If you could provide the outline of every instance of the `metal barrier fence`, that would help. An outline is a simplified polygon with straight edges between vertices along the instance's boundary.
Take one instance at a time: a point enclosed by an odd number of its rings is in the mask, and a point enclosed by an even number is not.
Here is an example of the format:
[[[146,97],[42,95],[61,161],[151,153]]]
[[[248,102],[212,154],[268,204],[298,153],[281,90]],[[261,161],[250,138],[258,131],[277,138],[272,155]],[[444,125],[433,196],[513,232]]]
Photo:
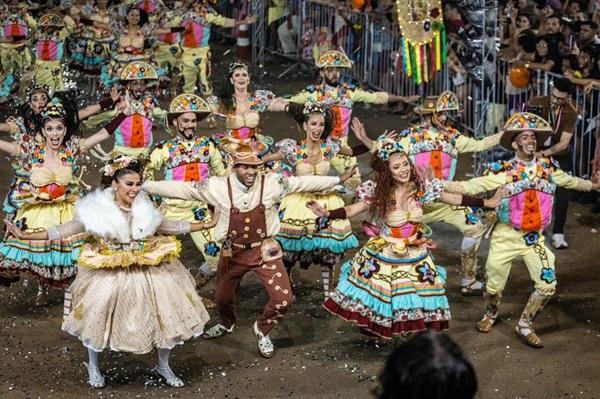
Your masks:
[[[264,67],[266,54],[275,54],[297,61],[290,69],[297,67],[301,63],[312,66],[315,62],[314,54],[324,50],[342,48],[354,63],[350,76],[362,83],[373,88],[405,96],[416,95],[433,95],[448,88],[448,75],[446,66],[428,82],[418,85],[410,78],[401,72],[401,38],[397,24],[391,22],[383,15],[351,11],[342,11],[328,3],[312,0],[299,1],[294,0],[289,3],[285,17],[273,24],[271,28],[267,27],[268,9],[262,1],[252,3],[252,14],[257,15],[260,22],[254,27],[253,42],[253,65],[259,69]],[[277,30],[277,37],[273,37],[269,29]]]
[[[342,48],[355,64],[349,76],[375,89],[403,96],[419,95],[423,96],[439,94],[442,90],[453,90],[459,97],[464,108],[460,124],[464,132],[477,138],[496,133],[513,111],[523,110],[530,98],[550,94],[551,82],[557,75],[542,71],[532,71],[533,75],[529,86],[523,90],[508,86],[508,64],[496,60],[494,45],[482,45],[483,74],[468,73],[459,79],[452,79],[447,65],[428,82],[418,85],[402,72],[401,38],[397,24],[380,15],[350,11],[341,11],[330,4],[315,0],[294,0],[290,2],[285,16],[271,27],[267,27],[268,9],[264,1],[253,0],[250,13],[257,16],[259,21],[252,29],[253,65],[259,70],[264,68],[266,54],[275,54],[297,61],[294,65],[282,74],[301,64],[314,65],[313,51],[316,45],[324,50],[331,48]],[[571,145],[573,174],[584,177],[590,176],[590,162],[594,154],[596,130],[600,129],[597,120],[600,113],[600,91],[596,90],[586,93],[578,85],[572,100],[580,115]],[[508,155],[497,149],[473,156],[473,171],[475,175],[481,174],[488,163]],[[486,40],[497,36],[496,20],[483,27],[483,32],[489,32]],[[278,40],[270,34],[269,29],[276,29],[279,35]]]
[[[541,96],[549,96],[552,89],[552,81],[562,76],[548,72],[539,70],[531,70],[529,86],[522,88],[517,88],[510,82],[509,75],[510,66],[505,61],[496,62],[495,83],[488,86],[493,88],[487,108],[487,112],[482,115],[476,115],[467,107],[464,114],[462,125],[465,130],[476,136],[478,132],[473,131],[471,127],[476,126],[476,119],[483,122],[483,130],[480,135],[489,135],[499,131],[506,120],[513,112],[526,111],[529,100]],[[591,160],[593,159],[596,142],[596,134],[600,127],[598,120],[600,116],[600,91],[594,89],[586,92],[582,86],[574,85],[575,89],[570,101],[577,110],[579,116],[570,146],[571,162],[571,170],[574,175],[582,177],[591,177]],[[475,174],[479,174],[488,163],[508,156],[495,148],[476,158]],[[473,97],[477,97],[472,78],[467,78],[463,88],[457,87],[452,88],[457,92],[466,91]],[[466,105],[474,101],[466,101]]]

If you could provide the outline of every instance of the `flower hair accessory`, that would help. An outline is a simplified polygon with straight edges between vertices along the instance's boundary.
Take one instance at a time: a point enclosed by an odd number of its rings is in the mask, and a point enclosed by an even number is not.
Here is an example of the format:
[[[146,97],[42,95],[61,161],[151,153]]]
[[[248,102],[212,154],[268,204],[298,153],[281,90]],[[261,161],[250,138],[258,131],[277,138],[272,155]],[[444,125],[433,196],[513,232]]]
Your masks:
[[[48,85],[42,84],[34,84],[28,89],[27,94],[27,96],[30,100],[34,93],[41,92],[43,92],[49,99],[50,95],[50,88]]]
[[[121,169],[128,167],[131,163],[138,162],[138,158],[131,156],[122,155],[107,163],[101,170],[105,176],[113,177],[116,172]]]
[[[249,68],[247,64],[239,61],[235,61],[231,63],[230,64],[228,68],[228,74],[231,75],[234,71],[235,69],[239,68],[243,68],[247,70],[248,72]]]
[[[381,160],[386,161],[395,153],[399,152],[404,153],[405,151],[403,147],[396,139],[396,135],[381,134],[378,138],[376,144],[376,154]]]
[[[64,119],[66,116],[66,112],[60,100],[55,97],[49,101],[40,114],[43,120],[50,119]]]
[[[304,116],[314,113],[318,113],[325,114],[327,110],[325,106],[319,104],[313,103],[307,103],[304,107],[302,112]]]

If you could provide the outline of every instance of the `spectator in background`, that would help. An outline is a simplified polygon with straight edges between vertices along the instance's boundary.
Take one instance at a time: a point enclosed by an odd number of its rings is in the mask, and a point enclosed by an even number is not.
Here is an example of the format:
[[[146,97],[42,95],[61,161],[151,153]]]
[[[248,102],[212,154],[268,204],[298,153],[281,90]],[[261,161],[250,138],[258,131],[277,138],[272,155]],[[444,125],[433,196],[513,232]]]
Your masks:
[[[536,54],[536,39],[535,34],[531,31],[524,31],[517,39],[518,46],[516,56],[508,62],[513,65],[527,65],[534,62]],[[509,114],[522,111],[525,104],[526,104],[529,87],[520,88],[513,85],[509,76],[507,76],[506,79],[505,91],[508,96],[508,106]]]
[[[459,33],[460,30],[466,28],[466,24],[465,19],[457,3],[453,1],[449,1],[444,4],[444,21],[446,28],[447,34]]]
[[[377,399],[473,399],[477,390],[477,378],[473,367],[456,343],[444,333],[424,332],[415,336],[396,349],[387,360],[383,371],[379,378],[381,386],[377,395]]]
[[[562,74],[562,60],[559,54],[557,45],[544,35],[536,36],[536,51],[534,61],[528,65],[529,68],[551,72],[557,74]]]
[[[516,9],[517,9],[519,13],[530,14],[534,13],[534,4],[536,4],[532,1],[526,0],[518,0],[516,4]],[[513,3],[512,1],[509,3]]]
[[[565,15],[571,20],[576,20],[578,16],[585,8],[586,7],[582,7],[581,3],[579,1],[573,0],[568,3],[566,1],[564,5],[568,4],[565,11]]]
[[[572,68],[564,73],[566,77],[570,79],[574,83],[583,85],[587,84],[589,79],[598,79],[599,77],[597,65],[597,48],[590,44],[579,49],[575,46],[574,53],[577,56],[575,65],[572,65]]]
[[[373,10],[374,13],[385,16],[390,23],[396,22],[394,18],[396,5],[394,0],[378,0],[376,6]]]
[[[562,56],[567,55],[570,51],[568,44],[565,40],[565,36],[563,32],[564,23],[560,14],[555,13],[547,17],[544,24],[542,25],[542,29],[540,29],[540,33],[545,33],[547,41],[551,46],[555,46],[558,52]]]
[[[580,47],[587,45],[592,45],[597,47],[600,46],[600,39],[597,35],[598,28],[598,24],[592,21],[587,20],[580,22],[579,27],[579,39],[578,43]]]
[[[552,157],[560,164],[560,169],[568,173],[571,171],[571,161],[570,144],[576,128],[578,113],[570,102],[573,91],[573,85],[567,78],[554,79],[551,95],[531,99],[528,104],[528,110],[539,115],[548,121],[553,128],[553,132],[546,142],[542,143],[538,157]],[[564,235],[564,228],[566,221],[569,202],[568,194],[565,188],[557,186],[555,195],[554,212],[554,223],[552,231],[552,245],[557,249],[569,248]]]

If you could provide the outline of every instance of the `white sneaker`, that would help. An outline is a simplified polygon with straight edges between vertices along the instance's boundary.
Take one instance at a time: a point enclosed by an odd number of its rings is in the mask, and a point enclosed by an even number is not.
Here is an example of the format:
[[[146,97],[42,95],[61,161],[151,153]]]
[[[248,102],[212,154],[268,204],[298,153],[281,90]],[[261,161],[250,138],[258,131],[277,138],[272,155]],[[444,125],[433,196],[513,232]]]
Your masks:
[[[253,326],[253,331],[255,336],[257,340],[257,347],[259,352],[263,357],[267,358],[271,358],[274,354],[275,349],[273,344],[268,335],[265,335],[260,332],[258,328],[257,322],[255,322]]]
[[[565,249],[569,247],[568,243],[565,239],[564,234],[553,234],[552,237],[552,244],[555,249]]]

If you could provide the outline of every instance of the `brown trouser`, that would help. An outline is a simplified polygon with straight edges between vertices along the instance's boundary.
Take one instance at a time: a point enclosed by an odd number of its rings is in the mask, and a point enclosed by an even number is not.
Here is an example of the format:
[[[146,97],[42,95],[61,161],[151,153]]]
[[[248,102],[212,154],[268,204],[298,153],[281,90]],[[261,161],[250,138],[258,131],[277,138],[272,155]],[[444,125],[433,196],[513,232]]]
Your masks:
[[[256,259],[255,255],[259,248],[249,250],[235,251],[232,258],[221,258],[217,274],[216,302],[223,325],[229,328],[236,323],[235,310],[234,308],[237,290],[244,275],[249,272],[254,272],[263,285],[269,296],[269,300],[264,308],[262,313],[258,320],[258,328],[263,334],[267,335],[281,317],[289,308],[292,302],[292,292],[288,275],[281,258],[257,265],[258,262],[252,262],[248,265],[239,262],[248,259]]]

